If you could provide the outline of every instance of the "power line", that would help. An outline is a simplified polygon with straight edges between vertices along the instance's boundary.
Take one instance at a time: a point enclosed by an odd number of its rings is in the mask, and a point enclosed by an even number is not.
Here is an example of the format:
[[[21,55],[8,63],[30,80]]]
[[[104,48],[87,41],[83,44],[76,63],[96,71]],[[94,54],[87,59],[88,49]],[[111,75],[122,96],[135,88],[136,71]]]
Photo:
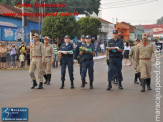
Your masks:
[[[149,20],[151,21],[147,20],[139,20],[127,19],[117,18],[124,21],[125,20],[126,21],[139,22],[156,22],[156,20]]]
[[[136,1],[132,2],[133,1],[127,2],[122,2],[124,3],[120,2],[122,3],[110,4],[100,4],[103,6],[113,6],[113,7],[117,6],[121,6],[124,5],[122,6],[126,5],[135,4],[144,2],[148,2],[152,0],[140,0]]]
[[[112,5],[116,4],[117,6],[118,3],[122,4],[129,3],[133,2],[131,3],[136,2],[138,1],[127,0],[124,0],[120,1],[113,2],[105,3],[101,3],[101,5],[108,5],[106,4],[110,5],[114,4]],[[145,0],[140,0],[143,1],[147,1]]]
[[[120,18],[115,18],[118,19],[119,22],[124,22],[122,21],[129,23],[140,23],[138,24],[142,23],[144,24],[147,23],[156,23],[156,20],[150,20],[152,21],[146,20],[138,20],[132,19],[128,19],[124,18],[126,19]],[[113,20],[115,19],[113,18],[112,18]]]
[[[150,3],[155,2],[160,0],[154,0],[150,1],[146,2],[148,1],[144,2],[142,2],[138,3],[125,5],[119,6],[115,6],[107,8],[102,8],[100,9],[105,9],[118,8],[127,7],[136,6],[141,4],[142,5],[148,3]]]

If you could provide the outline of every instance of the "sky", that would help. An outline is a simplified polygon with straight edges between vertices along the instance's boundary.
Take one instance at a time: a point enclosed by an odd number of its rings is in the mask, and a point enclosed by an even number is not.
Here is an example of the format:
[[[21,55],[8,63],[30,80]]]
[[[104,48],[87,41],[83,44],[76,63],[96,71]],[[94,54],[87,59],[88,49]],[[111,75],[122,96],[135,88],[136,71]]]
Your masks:
[[[133,25],[137,25],[142,24],[140,25],[149,24],[155,24],[157,19],[161,18],[163,15],[163,0],[101,0],[101,3],[100,12],[99,16],[108,21],[114,23],[116,22],[116,18],[117,18],[117,22],[121,22],[124,21],[129,23]],[[126,7],[121,7],[124,6]]]

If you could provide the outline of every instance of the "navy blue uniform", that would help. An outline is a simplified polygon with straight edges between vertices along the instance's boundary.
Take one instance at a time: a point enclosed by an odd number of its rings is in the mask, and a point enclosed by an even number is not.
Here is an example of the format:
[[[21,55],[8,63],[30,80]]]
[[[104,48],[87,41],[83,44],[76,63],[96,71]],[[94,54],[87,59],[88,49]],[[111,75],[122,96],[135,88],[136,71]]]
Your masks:
[[[83,43],[79,42],[76,48],[75,53],[74,59],[78,59],[78,61],[80,65],[80,74],[81,76],[82,68],[82,62],[81,64],[80,60],[82,56],[78,53],[80,52],[79,49],[82,45],[82,44]]]
[[[91,82],[93,82],[94,78],[94,72],[93,65],[94,67],[93,55],[89,53],[84,52],[83,55],[82,60],[83,58],[82,65],[82,70],[81,79],[84,80],[85,80],[87,71],[88,68],[88,73],[90,81]],[[85,44],[82,45],[82,47],[85,47],[92,50],[92,52],[96,51],[94,50],[94,46],[92,43],[88,46]]]
[[[79,49],[82,45],[81,41],[80,43],[79,41],[75,50],[74,60],[75,59],[77,59],[79,55]]]
[[[65,81],[66,66],[67,65],[68,65],[68,69],[70,80],[71,81],[75,80],[74,79],[73,74],[73,54],[62,54],[62,59],[61,57],[62,62],[61,69],[61,80],[64,81]],[[66,44],[65,43],[61,45],[60,50],[63,51],[73,51],[73,44],[69,43],[66,47]]]
[[[117,80],[120,82],[123,81],[122,72],[121,73],[122,65],[122,53],[118,52],[115,50],[111,50],[109,53],[109,61],[110,61],[108,73],[108,81],[112,81],[113,78],[115,74],[114,72],[116,71]],[[108,41],[108,47],[119,47],[120,49],[124,49],[123,41],[121,39],[117,39],[115,42],[114,39],[112,39]]]

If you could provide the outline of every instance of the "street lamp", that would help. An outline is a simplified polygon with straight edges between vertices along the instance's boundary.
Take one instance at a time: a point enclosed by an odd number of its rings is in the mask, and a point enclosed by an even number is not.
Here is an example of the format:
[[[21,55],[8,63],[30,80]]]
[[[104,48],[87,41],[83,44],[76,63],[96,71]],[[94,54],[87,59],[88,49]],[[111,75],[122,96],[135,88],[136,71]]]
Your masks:
[[[25,29],[24,16],[24,6],[22,8],[22,42],[26,41],[25,40],[24,37],[25,33],[24,35]],[[24,1],[25,0],[22,0],[22,4],[24,5]]]

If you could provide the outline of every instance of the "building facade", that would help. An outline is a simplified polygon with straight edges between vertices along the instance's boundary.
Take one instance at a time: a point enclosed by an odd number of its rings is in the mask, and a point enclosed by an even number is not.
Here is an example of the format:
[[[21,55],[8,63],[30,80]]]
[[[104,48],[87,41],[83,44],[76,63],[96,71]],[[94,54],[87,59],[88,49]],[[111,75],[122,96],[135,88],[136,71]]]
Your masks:
[[[134,41],[136,39],[140,39],[141,40],[142,39],[142,35],[144,32],[144,28],[140,25],[136,25],[135,28],[136,29],[132,32],[130,32],[130,40]]]
[[[149,34],[148,35],[152,38],[153,37],[162,38],[163,36],[163,24],[152,24],[150,25],[142,25],[144,29],[145,32]]]
[[[114,28],[115,25],[101,18],[97,18],[101,21],[101,27],[102,25],[101,29],[101,33],[97,36],[97,39],[103,41],[101,42],[107,41],[107,40],[112,38],[112,35]]]
[[[0,41],[17,42],[22,42],[22,20],[20,16],[3,16],[4,11],[6,13],[16,13],[21,12],[21,9],[20,9],[10,6],[4,4],[0,4],[0,9],[1,7],[0,12]],[[25,26],[25,38],[24,36],[26,44],[28,44],[30,40],[30,35],[32,34],[30,34],[33,30],[33,32],[38,31],[39,24],[38,23],[38,18],[34,17],[35,18],[29,17],[27,19],[27,26]]]

